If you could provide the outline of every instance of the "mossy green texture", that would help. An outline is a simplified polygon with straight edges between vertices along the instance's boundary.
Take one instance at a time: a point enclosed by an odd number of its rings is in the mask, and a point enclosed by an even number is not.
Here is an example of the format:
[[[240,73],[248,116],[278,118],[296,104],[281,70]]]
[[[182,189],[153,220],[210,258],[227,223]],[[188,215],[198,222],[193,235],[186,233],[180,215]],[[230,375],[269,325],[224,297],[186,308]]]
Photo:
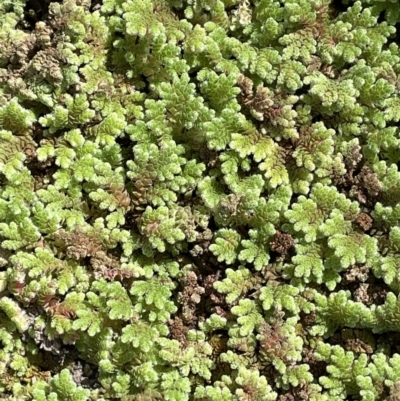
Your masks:
[[[396,400],[400,393],[400,357],[396,344],[400,330],[400,157],[400,56],[399,43],[400,3],[396,0],[329,1],[325,0],[79,0],[48,1],[0,0],[0,399],[19,401],[157,400],[178,401],[251,401],[286,400],[337,401],[355,398],[363,401]]]

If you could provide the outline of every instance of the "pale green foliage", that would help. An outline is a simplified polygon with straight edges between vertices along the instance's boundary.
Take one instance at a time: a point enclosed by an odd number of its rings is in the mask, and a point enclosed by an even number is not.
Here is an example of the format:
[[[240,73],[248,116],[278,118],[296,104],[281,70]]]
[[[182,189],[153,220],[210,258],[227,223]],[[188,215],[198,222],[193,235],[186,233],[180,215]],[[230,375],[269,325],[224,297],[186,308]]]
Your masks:
[[[148,352],[151,350],[154,340],[160,335],[156,328],[150,327],[146,324],[140,322],[136,322],[132,325],[125,326],[122,331],[121,341],[124,343],[130,343],[134,348],[138,348],[144,352]]]
[[[133,147],[134,156],[134,160],[129,160],[127,164],[129,168],[128,177],[134,179],[136,190],[134,194],[140,204],[150,203],[154,205],[164,205],[172,202],[176,202],[178,194],[192,191],[198,182],[204,169],[204,165],[193,160],[186,160],[182,155],[184,152],[184,147],[175,143],[172,139],[165,139],[160,147],[145,140]],[[131,138],[135,133],[130,129]]]
[[[212,121],[204,123],[204,127],[208,145],[209,149],[220,150],[225,149],[227,145],[231,142],[232,135],[239,130],[244,123],[244,116],[235,110],[231,109],[224,109],[218,117],[212,119]]]
[[[237,78],[234,74],[227,76],[224,74],[218,75],[213,71],[204,70],[200,71],[197,77],[201,83],[200,90],[204,97],[210,104],[211,107],[217,112],[221,111],[226,108],[231,109],[236,108],[236,95],[240,94],[240,89],[234,86],[236,83]]]
[[[388,331],[397,330],[399,325],[400,301],[399,296],[397,296],[393,293],[389,292],[386,297],[385,303],[376,307],[373,311],[376,319],[376,321],[373,327],[373,332],[381,332]]]
[[[327,333],[333,333],[338,326],[343,325],[350,327],[364,327],[370,324],[373,319],[371,311],[366,306],[360,302],[355,302],[351,300],[351,296],[349,291],[340,291],[337,293],[333,293],[328,297],[318,294],[315,295],[317,317],[317,324],[312,329],[315,334],[323,335]]]
[[[170,314],[176,311],[176,307],[173,302],[169,299],[171,295],[171,290],[176,286],[169,278],[160,276],[162,277],[153,277],[145,281],[139,280],[135,282],[130,291],[134,298],[134,310],[138,313],[142,313],[147,312],[151,321],[159,320],[164,322],[169,318]]]
[[[31,111],[27,110],[20,105],[17,98],[13,98],[4,106],[0,108],[0,129],[11,132],[14,135],[23,135],[27,133],[36,119],[34,113]]]
[[[7,297],[2,297],[0,300],[0,308],[14,324],[17,330],[22,333],[28,329],[28,324],[25,313],[19,306],[16,302],[11,299]]]
[[[396,0],[365,0],[336,2],[328,0],[104,0],[101,5],[87,0],[40,1],[0,0],[0,283],[0,394],[11,401],[152,400],[247,401],[297,398],[319,401],[356,399],[374,401],[399,397],[400,361],[395,344],[400,327],[400,252],[399,94],[400,51],[397,43],[400,14]],[[98,373],[97,379],[80,377],[70,359],[71,349],[75,360]],[[350,341],[344,334],[351,329],[364,333]],[[364,334],[376,341],[364,344]]]
[[[241,387],[235,391],[239,401],[245,401],[251,393],[252,399],[259,401],[265,400],[272,401],[276,399],[277,395],[276,393],[272,391],[271,387],[269,386],[265,377],[259,375],[258,371],[253,371],[243,368],[238,369],[238,377],[235,379],[236,383]]]
[[[328,241],[328,246],[334,249],[335,254],[340,260],[342,267],[346,268],[356,263],[365,263],[369,259],[377,254],[377,240],[366,235],[361,235],[356,233],[352,235],[335,234]]]
[[[211,401],[230,401],[234,400],[233,396],[231,392],[228,387],[224,386],[219,387],[205,386],[197,386],[196,391],[194,395],[194,399],[202,400],[207,399]]]
[[[260,324],[263,319],[261,314],[261,310],[253,300],[247,299],[243,299],[239,301],[238,305],[234,306],[231,310],[234,315],[238,316],[237,321],[240,328],[239,333],[242,337],[245,337],[252,333],[256,327]]]
[[[321,102],[321,107],[327,109],[332,108],[333,104],[337,112],[348,107],[352,107],[355,102],[356,98],[359,94],[353,84],[350,80],[346,80],[339,82],[331,80],[321,73],[319,72],[315,72],[305,78],[304,83],[311,86],[310,93],[310,103],[313,96],[317,97],[319,102]]]
[[[223,187],[215,178],[211,177],[206,177],[199,183],[198,188],[199,192],[205,204],[209,208],[213,208],[218,205],[218,203],[222,200],[223,196]]]
[[[307,242],[313,242],[324,235],[322,223],[324,223],[330,215],[336,208],[339,213],[351,216],[358,213],[359,207],[356,202],[351,202],[343,195],[338,193],[335,187],[324,186],[321,184],[316,184],[313,188],[309,197],[300,196],[297,203],[293,205],[292,209],[287,211],[285,215],[292,224],[293,222],[293,227],[296,232],[300,231],[304,233],[304,237]]]
[[[101,331],[105,317],[108,315],[111,320],[123,320],[128,321],[132,316],[132,304],[126,292],[119,283],[107,284],[103,279],[102,281],[94,282],[90,291],[86,293],[86,300],[76,307],[76,314],[78,318],[73,322],[72,329],[77,330],[88,331],[89,336],[93,336]],[[92,312],[95,308],[98,312]]]
[[[183,401],[188,400],[188,396],[190,391],[190,382],[188,378],[180,376],[177,371],[162,374],[162,383],[161,388],[162,388],[165,399],[169,401]]]
[[[367,354],[361,354],[357,359],[351,351],[346,352],[339,346],[332,346],[321,342],[318,346],[316,352],[316,357],[320,360],[326,361],[328,364],[327,370],[328,376],[322,376],[319,380],[320,384],[328,390],[328,394],[339,399],[343,399],[342,397],[347,394],[357,394],[359,390],[358,391],[357,381],[358,377],[366,376],[369,372],[367,365]]]
[[[188,345],[184,351],[179,350],[179,343],[176,341],[159,341],[162,348],[160,355],[164,361],[174,366],[179,366],[179,370],[182,375],[186,377],[191,373],[198,375],[210,381],[211,373],[210,369],[214,368],[214,364],[210,358],[212,351],[211,345],[206,342],[204,334],[192,331],[187,334]]]
[[[391,254],[377,261],[374,267],[374,273],[378,277],[382,277],[385,283],[394,291],[399,291],[400,287],[400,279],[399,272],[400,274],[399,266],[400,260],[398,256],[394,254]]]
[[[300,132],[298,144],[296,150],[292,153],[298,167],[304,167],[308,170],[315,173],[316,176],[321,177],[327,176],[331,173],[334,162],[332,157],[334,140],[334,131],[326,128],[323,123],[316,123],[302,132]]]
[[[227,303],[230,304],[234,303],[249,290],[255,287],[257,280],[252,276],[251,272],[247,269],[242,267],[235,271],[231,269],[226,269],[226,277],[224,280],[216,282],[214,285],[214,288],[221,293],[227,294],[226,299]]]
[[[260,289],[260,298],[263,308],[266,312],[272,308],[279,310],[283,309],[295,314],[299,313],[300,309],[295,300],[295,296],[299,294],[299,290],[295,287],[290,285],[277,286],[279,285],[272,283],[268,283],[267,285]]]
[[[210,246],[210,250],[217,256],[220,262],[224,261],[228,264],[232,264],[236,260],[237,256],[237,250],[239,246],[240,242],[240,234],[233,230],[229,229],[222,229],[217,232],[215,239],[215,243]]]
[[[181,77],[175,76],[171,84],[161,83],[158,90],[161,98],[165,100],[165,106],[169,115],[170,121],[173,125],[177,125],[180,127],[184,127],[188,129],[192,128],[198,117],[202,114],[203,102],[203,98],[195,96],[195,86],[193,83],[189,83],[189,77],[187,73],[181,75]]]
[[[73,401],[85,401],[88,399],[90,392],[89,390],[77,387],[72,378],[70,373],[66,368],[60,372],[60,374],[55,376],[51,382],[50,387],[51,387],[51,391],[49,395],[49,400],[57,400],[70,399]],[[57,393],[57,397],[53,395]]]
[[[51,379],[50,384],[43,382],[38,382],[33,385],[32,393],[34,401],[61,401],[65,400],[78,401],[86,401],[90,399],[90,390],[79,387],[75,384],[69,370],[64,368],[60,373],[56,375]]]
[[[7,225],[6,223],[0,223],[0,235],[7,239],[2,242],[2,246],[4,249],[15,250],[22,248],[29,245],[33,245],[35,242],[39,240],[40,236],[39,232],[30,219],[26,216],[20,223],[11,222]]]
[[[314,326],[313,331],[317,333],[325,334],[327,331],[331,332],[340,324],[352,327],[361,327],[368,328],[377,333],[388,331],[397,330],[398,324],[399,307],[400,303],[395,294],[389,292],[386,297],[385,303],[379,306],[373,305],[369,308],[360,302],[355,302],[350,299],[350,292],[340,291],[338,293],[332,294],[328,298],[318,294],[315,297],[317,305],[317,313],[318,319],[321,324]],[[323,333],[320,332],[323,327]]]
[[[340,276],[337,270],[338,259],[331,253],[326,252],[325,262],[321,257],[324,253],[324,243],[319,241],[311,244],[301,239],[296,245],[296,255],[292,258],[293,264],[286,267],[286,274],[290,277],[292,277],[292,282],[300,285],[301,282],[308,283],[313,281],[319,284],[325,283],[328,288],[332,290],[340,280]]]
[[[153,248],[160,252],[165,252],[168,245],[172,245],[185,239],[191,242],[195,240],[196,236],[194,231],[195,223],[193,216],[189,208],[176,207],[172,209],[168,209],[168,207],[164,206],[154,209],[149,205],[143,213],[139,223],[139,229],[143,237],[143,253],[147,256],[153,256]]]
[[[44,126],[49,128],[49,133],[54,133],[60,129],[69,128],[73,128],[81,124],[88,122],[95,114],[94,110],[89,109],[89,103],[85,95],[77,95],[76,97],[66,94],[63,102],[63,106],[60,105],[55,107],[54,112],[43,117],[41,117],[39,122]]]
[[[239,255],[239,260],[243,262],[254,263],[255,270],[260,270],[267,264],[269,260],[269,256],[268,251],[265,245],[266,241],[271,237],[272,231],[268,231],[269,226],[267,223],[264,227],[265,230],[249,230],[250,240],[242,240],[241,244],[244,249],[242,249]]]

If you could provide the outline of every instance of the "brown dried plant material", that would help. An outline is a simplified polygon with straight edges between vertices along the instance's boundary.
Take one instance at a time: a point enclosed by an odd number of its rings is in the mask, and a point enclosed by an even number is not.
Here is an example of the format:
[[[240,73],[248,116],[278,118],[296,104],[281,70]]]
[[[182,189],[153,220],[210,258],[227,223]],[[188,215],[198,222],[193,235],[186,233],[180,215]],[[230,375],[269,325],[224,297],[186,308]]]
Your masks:
[[[249,78],[243,75],[239,75],[238,80],[238,85],[241,90],[243,98],[245,104],[247,104],[251,102],[253,97],[253,81]]]
[[[90,262],[92,266],[94,271],[94,275],[96,279],[103,277],[109,280],[114,280],[118,278],[122,280],[126,278],[130,278],[133,276],[133,272],[127,269],[122,268],[120,263],[118,259],[110,255],[103,251],[98,251],[91,257]]]
[[[384,400],[387,401],[400,401],[400,381],[398,381],[394,383],[390,389],[390,395]]]
[[[295,397],[290,392],[286,392],[288,393],[281,394],[278,399],[278,401],[296,401]]]
[[[360,213],[357,217],[355,221],[364,231],[368,231],[372,226],[373,224],[373,220],[368,214],[364,213]]]
[[[126,210],[127,211],[130,209],[131,199],[126,189],[123,185],[115,184],[111,184],[106,186],[106,189],[109,194],[113,196],[114,200],[115,200],[116,206]]]
[[[244,105],[249,106],[251,109],[253,117],[260,121],[264,121],[264,116],[270,112],[274,102],[271,98],[270,91],[266,88],[260,85],[256,88],[255,95],[253,92],[253,83],[251,79],[241,74],[238,78],[238,85],[241,90]]]
[[[343,329],[341,333],[342,338],[342,342],[346,350],[354,352],[359,354],[364,353],[370,354],[374,353],[376,347],[376,343],[375,339],[373,335],[370,331],[365,330],[353,329]]]
[[[19,133],[12,127],[7,127],[7,125],[5,129],[9,128],[10,131],[13,131],[14,134],[12,140],[2,142],[1,146],[0,155],[0,161],[5,164],[14,157],[17,153],[25,153],[25,162],[28,163],[35,157],[35,152],[36,144],[30,135],[30,128],[27,129],[25,133]]]
[[[76,232],[68,232],[64,230],[60,230],[54,234],[57,239],[64,241],[67,247],[67,257],[77,260],[93,256],[102,249],[101,243],[95,236],[91,234],[87,234],[83,232],[79,229],[77,229]]]
[[[55,86],[60,86],[64,78],[62,71],[62,67],[66,62],[65,58],[62,53],[61,46],[58,46],[63,39],[56,31],[58,30],[51,26],[51,22],[38,21],[31,33],[25,35],[22,41],[15,43],[5,43],[6,48],[3,51],[8,57],[9,64],[7,69],[10,73],[8,77],[4,77],[7,81],[9,87],[11,87],[15,94],[19,92],[23,95],[30,97],[34,94],[28,89],[27,84],[44,80]]]
[[[174,317],[174,319],[169,319],[168,324],[170,335],[171,338],[177,340],[183,347],[187,345],[186,335],[189,330],[189,328],[183,323],[182,319],[178,317]]]
[[[25,383],[31,385],[37,381],[39,380],[47,382],[51,379],[51,371],[49,370],[43,370],[36,366],[30,366],[25,372],[25,373],[23,377],[21,377],[21,382],[25,384]]]
[[[217,294],[215,290],[214,289],[214,283],[218,281],[220,279],[221,275],[221,271],[219,269],[216,273],[205,276],[203,283],[205,291],[206,296],[210,296],[215,293]]]
[[[310,57],[310,59],[304,64],[306,64],[308,73],[311,73],[315,71],[319,71],[321,68],[323,64],[321,58],[315,55],[314,55]]]
[[[267,114],[269,110],[270,110],[274,103],[274,102],[270,97],[269,91],[265,88],[261,86],[258,86],[255,93],[254,97],[251,102],[251,105],[258,115],[260,115]],[[263,117],[259,119],[261,120],[265,119]]]
[[[376,305],[384,304],[388,290],[376,284],[372,283],[362,283],[354,292],[354,301],[361,302],[368,306],[375,304]]]
[[[183,288],[181,292],[178,293],[178,301],[182,306],[182,316],[183,320],[186,325],[191,326],[195,325],[199,317],[196,314],[197,305],[201,302],[201,295],[205,293],[205,289],[198,284],[198,278],[195,272],[190,271],[180,280]]]
[[[210,339],[209,342],[213,350],[212,358],[216,358],[220,356],[220,355],[228,350],[228,342],[229,338],[226,336],[222,334],[213,334]]]
[[[287,357],[286,350],[287,342],[287,338],[281,331],[281,325],[282,323],[278,320],[275,321],[277,322],[272,325],[265,322],[261,323],[259,328],[260,338],[260,355],[268,361],[278,358],[285,362]]]
[[[368,166],[364,166],[361,170],[360,173],[353,177],[353,172],[351,169],[348,173],[344,178],[346,183],[352,185],[349,194],[352,197],[356,198],[359,202],[363,204],[367,204],[372,198],[376,198],[381,193],[383,188],[377,176]]]
[[[231,321],[235,319],[234,315],[226,308],[222,308],[221,306],[215,306],[215,313],[220,316],[228,320],[232,320]]]
[[[290,248],[294,247],[294,242],[293,238],[290,234],[284,233],[277,231],[273,237],[270,243],[270,248],[271,250],[283,255],[287,254]]]
[[[151,199],[154,195],[155,191],[154,185],[157,178],[157,174],[154,170],[154,166],[150,164],[146,166],[146,171],[142,172],[141,176],[136,178],[131,181],[133,181],[132,202],[134,206],[138,211],[144,209],[147,204],[151,203]]]
[[[373,172],[368,165],[364,165],[358,173],[357,172],[358,166],[362,158],[361,149],[359,145],[355,145],[345,157],[344,159],[347,169],[346,173],[343,175],[337,175],[332,177],[335,185],[344,193],[348,196],[355,199],[362,204],[366,204],[369,206],[373,205],[377,198],[382,194],[383,188],[382,184],[379,180],[377,174]]]
[[[32,33],[35,35],[36,39],[36,45],[41,48],[44,48],[52,46],[53,32],[53,30],[42,21],[40,21],[36,23],[34,32]]]
[[[279,396],[278,401],[295,401],[308,400],[310,399],[310,395],[307,390],[307,383],[304,387],[300,386],[291,388],[291,390],[284,393]]]
[[[32,76],[36,75],[44,78],[56,86],[60,86],[64,78],[60,64],[60,58],[62,57],[57,49],[50,48],[48,49],[39,51],[34,57],[31,62],[30,67],[29,74]]]
[[[360,266],[355,265],[348,269],[345,274],[344,277],[347,282],[356,282],[354,281],[360,282],[364,282],[368,280],[369,274],[369,269],[366,265]]]
[[[20,40],[16,41],[12,41],[11,37],[7,37],[7,39],[1,43],[0,47],[0,51],[2,55],[2,58],[7,59],[9,63],[9,70],[16,74],[16,76],[20,76],[26,71],[28,67],[28,63],[30,59],[29,55],[31,55],[33,51],[36,46],[36,42],[35,37],[33,34],[24,33]],[[8,77],[4,77],[5,79]]]
[[[212,334],[209,341],[213,351],[211,358],[212,358],[215,364],[215,368],[212,374],[212,380],[216,381],[220,380],[222,375],[227,375],[231,374],[231,370],[229,364],[225,362],[221,361],[221,354],[228,351],[228,342],[229,338],[223,334]]]
[[[200,305],[199,304],[199,308],[206,316],[210,313],[216,313],[228,319],[230,318],[229,313],[225,311],[229,309],[226,304],[225,299],[225,295],[221,294],[216,290],[214,288],[214,283],[220,279],[221,275],[221,271],[219,269],[216,273],[200,275],[199,278],[200,285],[204,288],[204,293],[202,297],[202,301]]]
[[[372,172],[372,171],[368,166],[364,166],[361,171],[357,176],[355,182],[362,188],[366,190],[368,195],[375,197],[382,191],[382,185],[379,180],[376,173]]]
[[[223,375],[231,376],[232,374],[232,370],[229,363],[221,361],[221,357],[217,357],[215,361],[215,367],[212,372],[212,379],[211,377],[212,382],[220,381]]]
[[[346,155],[344,159],[344,161],[346,165],[349,169],[355,169],[362,159],[362,153],[361,147],[359,144],[355,144]]]
[[[303,312],[301,312],[301,319],[302,325],[305,329],[309,329],[312,328],[316,321],[316,317],[317,315],[315,311],[311,311],[310,313],[306,314]]]
[[[217,151],[210,149],[208,149],[208,147],[204,145],[200,147],[198,151],[200,160],[204,162],[208,168],[214,168],[217,164],[219,160],[219,155]]]

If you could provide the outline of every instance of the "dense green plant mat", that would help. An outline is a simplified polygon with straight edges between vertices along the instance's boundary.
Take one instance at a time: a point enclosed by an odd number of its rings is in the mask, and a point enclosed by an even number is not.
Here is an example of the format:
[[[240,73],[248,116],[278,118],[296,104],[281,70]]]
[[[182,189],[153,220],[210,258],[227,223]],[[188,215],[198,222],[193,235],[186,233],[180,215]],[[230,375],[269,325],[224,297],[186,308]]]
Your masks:
[[[393,0],[332,1],[328,0],[63,0],[0,0],[0,399],[22,401],[146,400],[253,401],[398,400],[400,396],[400,207],[399,138],[400,100],[399,1]]]

